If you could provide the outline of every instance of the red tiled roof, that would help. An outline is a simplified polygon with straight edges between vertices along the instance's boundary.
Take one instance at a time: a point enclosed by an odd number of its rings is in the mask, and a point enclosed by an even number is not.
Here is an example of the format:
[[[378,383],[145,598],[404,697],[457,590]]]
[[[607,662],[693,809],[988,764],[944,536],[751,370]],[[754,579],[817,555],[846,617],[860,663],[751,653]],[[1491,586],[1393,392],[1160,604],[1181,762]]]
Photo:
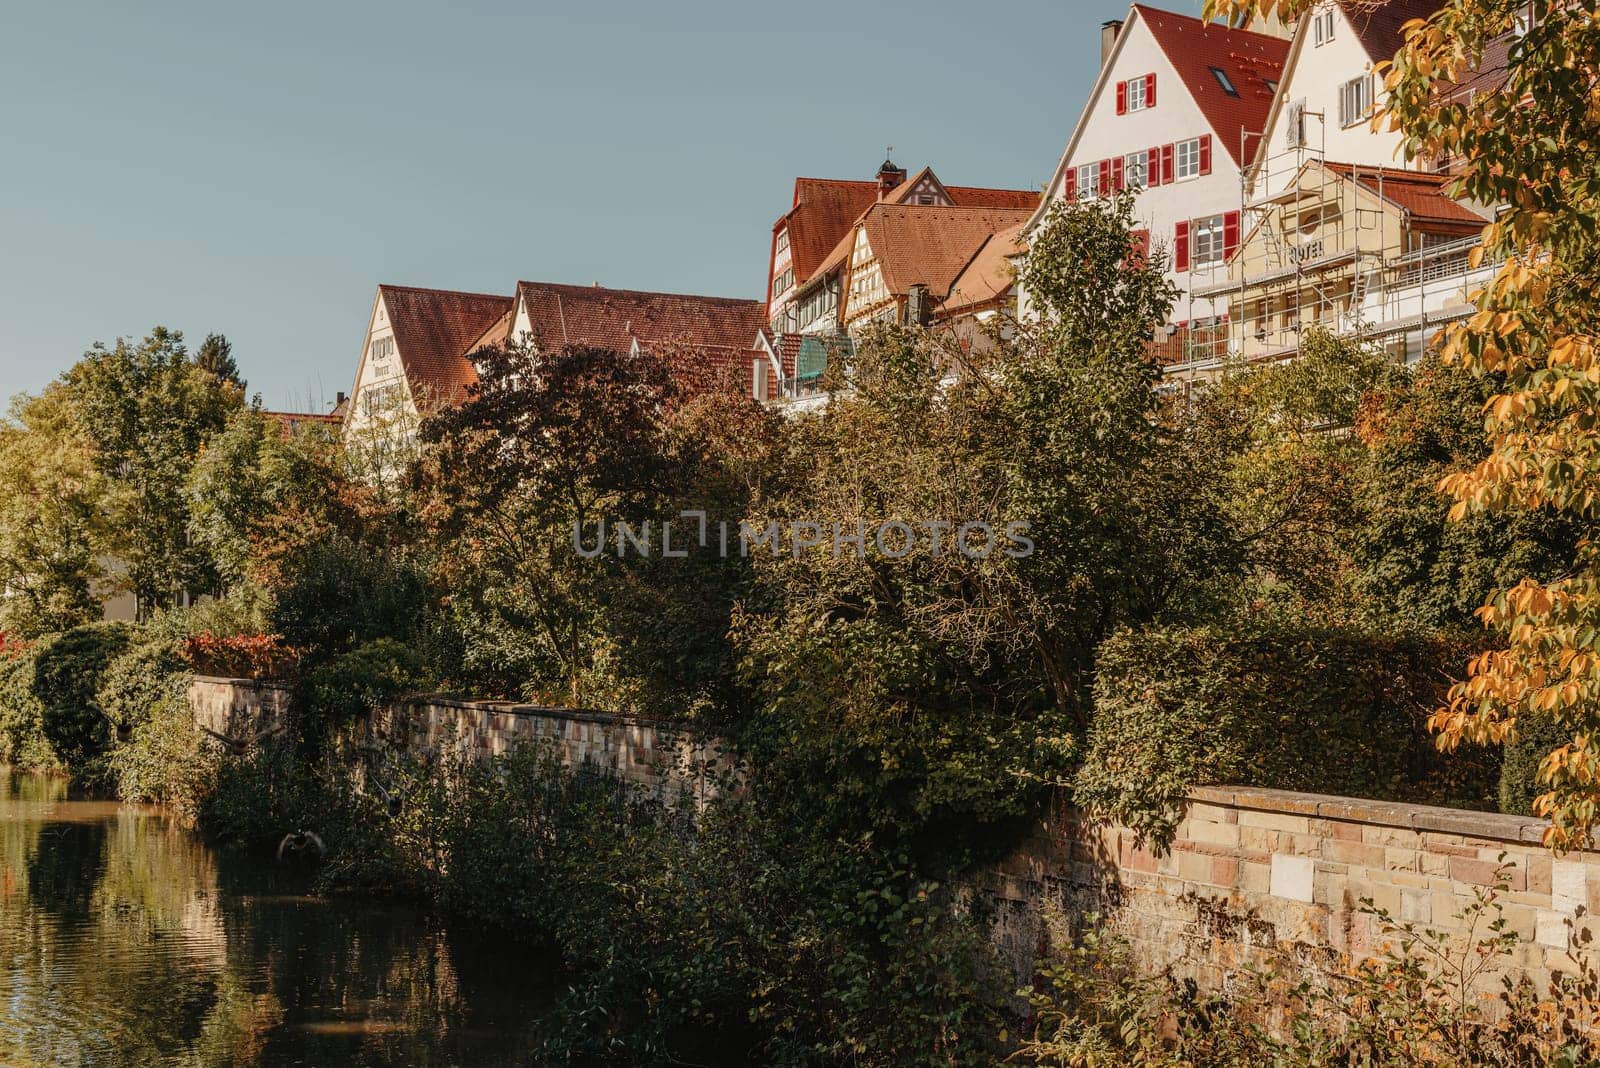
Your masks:
[[[925,166],[890,191],[884,198],[885,203],[904,203],[906,197],[926,179],[930,178],[947,193],[954,205],[964,207],[1028,208],[1031,212],[1039,203],[1043,194],[1037,190],[1022,190],[944,185],[930,167]]]
[[[997,189],[960,186],[945,186],[955,204],[960,207],[1025,208],[1031,212],[1040,202],[1043,192],[1037,189],[1029,190]]]
[[[1466,205],[1447,196],[1442,189],[1452,180],[1451,176],[1390,168],[1330,162],[1324,164],[1327,170],[1343,177],[1354,177],[1358,183],[1406,211],[1414,221],[1438,223],[1467,232],[1485,225],[1489,220]]]
[[[394,335],[399,356],[413,393],[440,403],[457,403],[476,380],[476,371],[466,357],[472,345],[495,321],[510,311],[511,297],[389,285],[378,286]]]
[[[1222,148],[1241,166],[1241,134],[1258,135],[1265,126],[1274,93],[1265,83],[1279,81],[1290,43],[1282,39],[1137,4],[1135,8],[1206,118]],[[1226,92],[1212,70],[1213,66],[1224,72],[1239,94],[1235,97]]]
[[[674,345],[749,351],[764,323],[762,302],[755,300],[660,293],[524,281],[518,283],[518,292],[527,310],[536,343],[554,347],[570,344],[584,344],[627,353],[636,338],[643,347]]]
[[[1000,231],[989,237],[959,273],[941,307],[942,314],[952,314],[983,307],[1004,296],[1015,283],[1015,270],[1010,257],[1024,251],[1018,241],[1023,224],[1018,224]]]
[[[1426,19],[1443,6],[1442,0],[1339,0],[1343,12],[1373,62],[1392,60],[1404,42],[1403,25],[1413,19]]]
[[[957,277],[992,234],[1025,223],[1032,211],[1025,208],[952,207],[933,205],[905,205],[884,203],[875,205],[865,213],[861,221],[889,292],[897,296],[906,294],[914,284],[925,284],[932,300],[943,300]],[[853,233],[841,241],[830,261],[844,258],[853,243]]]
[[[806,178],[796,178],[794,207],[775,225],[775,230],[786,225],[789,233],[791,261],[797,285],[811,278],[844,236],[871,206],[878,203],[878,182]],[[1036,208],[1042,196],[1039,191],[944,185],[954,204],[965,207],[1010,208]],[[885,196],[885,202],[898,202],[931,168],[924,167]]]
[[[796,178],[794,204],[790,211],[776,224],[775,229],[787,225],[791,258],[797,284],[810,278],[818,266],[865,209],[877,200],[877,183],[873,181],[855,181],[806,178]]]
[[[469,343],[464,350],[464,355],[468,355],[482,348],[504,346],[509,339],[515,312],[515,304],[514,299],[504,313],[489,325],[487,329],[474,340]]]

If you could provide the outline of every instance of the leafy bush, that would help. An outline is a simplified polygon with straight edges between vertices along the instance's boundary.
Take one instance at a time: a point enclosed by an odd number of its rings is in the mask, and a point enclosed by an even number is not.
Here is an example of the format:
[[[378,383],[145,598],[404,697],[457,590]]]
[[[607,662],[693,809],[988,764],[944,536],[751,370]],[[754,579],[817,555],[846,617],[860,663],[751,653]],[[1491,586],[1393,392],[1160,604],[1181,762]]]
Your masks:
[[[1170,838],[1189,786],[1213,784],[1267,787],[1426,803],[1482,805],[1492,795],[1497,771],[1491,756],[1439,755],[1426,732],[1425,718],[1439,703],[1450,671],[1466,659],[1465,649],[1435,638],[1264,621],[1248,626],[1155,627],[1121,632],[1101,645],[1094,717],[1084,766],[1076,777],[1076,800],[1096,815],[1118,821],[1162,845]]]
[[[332,534],[296,548],[290,557],[280,562],[279,578],[272,590],[273,602],[269,615],[271,626],[289,645],[334,654],[375,638],[410,634],[427,609],[427,597],[423,576],[401,558],[340,534]]]
[[[176,644],[159,634],[154,635],[141,627],[140,640],[112,659],[105,668],[95,697],[120,737],[124,737],[147,718],[156,702],[174,692],[184,694],[189,676]]]
[[[1534,801],[1549,788],[1538,781],[1538,771],[1543,760],[1555,749],[1570,742],[1571,731],[1551,718],[1523,715],[1518,718],[1516,740],[1504,746],[1498,797],[1500,812],[1522,815],[1534,815]]]
[[[483,767],[459,752],[428,765],[401,762],[381,769],[385,793],[403,800],[392,818],[375,822],[383,840],[358,836],[333,848],[323,873],[340,884],[416,891],[453,913],[504,923],[511,932],[548,940],[569,967],[574,986],[543,1024],[542,1063],[595,1059],[621,1064],[757,1062],[767,1064],[951,1065],[989,1063],[1000,988],[978,927],[959,914],[949,893],[869,838],[845,841],[816,837],[753,802],[715,804],[694,819],[614,780],[562,768],[540,749],[525,746]]]
[[[76,627],[39,646],[32,688],[42,706],[41,723],[43,732],[58,756],[71,768],[77,769],[104,751],[112,740],[111,721],[96,699],[99,682],[109,663],[128,646],[132,632],[127,625],[118,623],[97,623]]]
[[[262,679],[280,678],[298,662],[298,652],[284,644],[282,636],[277,634],[219,635],[203,632],[185,638],[181,647],[181,657],[196,673],[237,678]]]
[[[165,675],[164,691],[141,710],[127,743],[115,748],[108,761],[116,781],[118,795],[122,800],[152,802],[168,806],[185,824],[195,821],[201,804],[214,788],[221,758],[196,727],[187,696],[187,677],[181,674]]]
[[[29,770],[53,770],[60,768],[60,762],[43,731],[43,707],[34,690],[39,644],[23,646],[9,644],[0,657],[0,764],[9,764]]]
[[[406,694],[426,691],[438,681],[425,654],[413,646],[391,638],[378,638],[337,656],[311,670],[305,688],[309,706],[301,712],[302,723],[343,725],[353,722],[363,714],[381,707]]]

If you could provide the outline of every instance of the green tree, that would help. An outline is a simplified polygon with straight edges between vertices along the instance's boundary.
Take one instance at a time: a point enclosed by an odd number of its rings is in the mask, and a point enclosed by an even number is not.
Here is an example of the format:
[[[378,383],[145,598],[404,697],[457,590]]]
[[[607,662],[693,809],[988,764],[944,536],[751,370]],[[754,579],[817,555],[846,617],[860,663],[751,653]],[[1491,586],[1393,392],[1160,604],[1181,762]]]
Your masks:
[[[230,383],[243,391],[245,385],[232,354],[232,344],[223,334],[209,332],[195,353],[195,364],[201,369],[208,372],[221,382]]]
[[[1449,519],[1450,500],[1437,490],[1442,479],[1472,470],[1490,454],[1483,432],[1483,406],[1505,386],[1500,375],[1469,376],[1429,355],[1408,374],[1396,377],[1364,405],[1356,428],[1365,451],[1357,479],[1357,523],[1351,528],[1355,591],[1366,615],[1376,623],[1394,619],[1408,626],[1463,631],[1476,625],[1475,612],[1490,595],[1530,575],[1547,582],[1571,571],[1582,529],[1572,518],[1516,508]]]
[[[51,384],[38,397],[20,396],[13,401],[10,417],[0,423],[0,585],[7,593],[0,605],[0,624],[7,631],[29,637],[67,629],[96,618],[101,613],[95,594],[106,582],[103,568],[111,534],[102,508],[108,481],[94,462],[93,444],[75,418],[69,394],[61,384]]]
[[[1159,257],[1133,257],[1131,197],[1058,205],[1036,235],[1022,279],[1044,316],[972,357],[916,331],[884,330],[861,339],[838,392],[822,416],[794,420],[781,462],[788,472],[782,491],[753,516],[756,525],[825,532],[819,545],[753,556],[762,578],[737,631],[760,713],[746,736],[759,755],[767,792],[793,791],[796,810],[852,834],[866,828],[933,850],[960,849],[985,836],[972,833],[1020,816],[1041,778],[1063,775],[1088,719],[1095,649],[1112,627],[1192,610],[1233,555],[1221,516],[1184,467],[1187,455],[1162,420],[1149,344],[1173,297]],[[969,555],[957,544],[963,528],[978,522],[995,532],[992,546],[968,528]],[[834,529],[849,537],[859,525],[868,533],[859,548],[835,549]],[[909,525],[878,544],[873,534],[892,522]]]
[[[216,578],[203,553],[191,543],[184,485],[206,439],[225,424],[229,415],[243,404],[242,389],[200,367],[182,343],[182,334],[159,326],[137,345],[120,338],[111,349],[97,343],[64,377],[74,414],[93,449],[95,467],[108,486],[105,505],[112,529],[117,532],[110,549],[126,569],[125,583],[136,597],[140,613],[176,602],[185,590],[210,589]]]
[[[183,483],[191,544],[203,552],[225,588],[244,582],[266,527],[278,516],[293,512],[308,520],[320,509],[322,501],[339,493],[341,486],[334,443],[311,437],[288,437],[277,420],[250,406],[234,410],[223,428],[211,436]]]
[[[688,558],[664,558],[660,551],[663,523],[675,522],[674,547],[699,542],[699,522],[678,516],[682,509],[706,513],[708,525],[742,516],[756,466],[733,458],[739,448],[758,454],[777,422],[751,402],[696,393],[689,373],[705,359],[694,352],[626,355],[582,346],[546,354],[517,346],[476,353],[479,384],[465,404],[438,412],[424,423],[421,436],[429,445],[418,473],[423,515],[439,549],[435,580],[450,593],[451,609],[464,632],[468,672],[508,692],[637,708],[646,702],[678,716],[732,700],[736,682],[725,635],[741,564],[701,551]],[[617,550],[620,523],[646,535],[649,548],[622,553]]]

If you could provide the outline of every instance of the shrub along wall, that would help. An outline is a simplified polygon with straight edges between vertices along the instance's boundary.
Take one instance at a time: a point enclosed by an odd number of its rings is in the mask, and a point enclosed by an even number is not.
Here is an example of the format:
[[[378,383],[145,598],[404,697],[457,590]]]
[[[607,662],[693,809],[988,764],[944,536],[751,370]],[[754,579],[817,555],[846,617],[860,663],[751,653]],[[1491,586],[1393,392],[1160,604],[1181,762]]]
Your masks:
[[[1426,727],[1427,716],[1442,702],[1449,681],[1443,666],[1466,661],[1468,649],[1428,636],[1371,633],[1345,628],[1264,624],[1244,631],[1213,626],[1155,627],[1118,633],[1100,647],[1093,719],[1085,762],[1073,789],[1076,802],[1163,843],[1181,815],[1189,786],[1198,783],[1325,791],[1368,798],[1470,807],[1493,807],[1500,777],[1499,751],[1468,748],[1440,755]]]
[[[967,890],[993,917],[992,937],[1021,980],[1031,975],[1036,959],[1070,930],[1093,921],[1125,934],[1140,966],[1193,978],[1203,989],[1222,990],[1229,974],[1249,965],[1275,964],[1290,970],[1324,971],[1381,951],[1376,920],[1361,909],[1364,897],[1399,919],[1449,932],[1475,891],[1494,884],[1502,853],[1506,859],[1505,919],[1520,941],[1511,961],[1537,982],[1554,970],[1569,969],[1568,938],[1600,904],[1600,854],[1555,858],[1539,843],[1546,823],[1529,817],[1264,789],[1206,786],[1190,790],[1179,805],[1168,852],[1158,854],[1125,824],[1089,822],[1067,811],[1039,823],[1022,849],[969,879]],[[486,757],[506,751],[522,740],[545,739],[565,766],[589,767],[652,787],[663,797],[711,798],[732,770],[719,750],[676,728],[607,714],[422,695],[370,715],[360,729],[417,757],[445,745],[467,744]],[[209,729],[242,735],[268,728],[285,710],[288,692],[274,684],[200,677],[189,689],[197,720]]]

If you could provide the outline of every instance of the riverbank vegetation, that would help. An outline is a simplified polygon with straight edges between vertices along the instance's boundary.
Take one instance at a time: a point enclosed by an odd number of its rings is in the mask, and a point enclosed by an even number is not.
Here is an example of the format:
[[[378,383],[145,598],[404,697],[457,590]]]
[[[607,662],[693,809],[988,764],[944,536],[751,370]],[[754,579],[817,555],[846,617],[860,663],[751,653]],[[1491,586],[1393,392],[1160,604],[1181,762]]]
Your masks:
[[[705,384],[689,354],[502,348],[476,353],[478,384],[463,404],[425,412],[416,438],[358,450],[318,433],[293,433],[251,402],[221,338],[191,353],[173,331],[94,350],[0,425],[0,624],[0,760],[63,770],[182,808],[212,837],[260,848],[310,828],[329,845],[321,875],[329,886],[407,894],[547,942],[580,978],[550,1031],[550,1057],[693,1058],[712,1040],[771,1063],[980,1064],[1001,1053],[1007,992],[960,876],[1009,848],[1055,792],[1162,845],[1188,786],[1216,781],[1556,815],[1556,846],[1579,842],[1593,818],[1593,548],[1582,535],[1597,498],[1584,473],[1594,431],[1589,322],[1592,291],[1594,215],[1566,176],[1598,169],[1533,137],[1551,109],[1463,112],[1425,106],[1430,80],[1511,23],[1510,0],[1460,0],[1405,51],[1389,77],[1414,151],[1463,150],[1466,191],[1512,205],[1490,236],[1509,264],[1479,315],[1416,366],[1399,368],[1366,347],[1312,330],[1294,363],[1229,370],[1191,397],[1162,390],[1149,343],[1173,296],[1160,248],[1138,253],[1131,194],[1052,207],[1020,279],[1046,314],[972,351],[918,330],[878,329],[829,372],[827,405],[792,419]],[[487,767],[440,753],[431,764],[351,750],[350,729],[371,708],[422,689],[593,707],[678,722],[726,740],[746,771],[742,797],[691,818],[520,752]],[[1086,987],[1100,957],[1042,976],[1032,1035],[1015,1052],[1040,1064],[1177,1063],[1186,1026],[1221,1042],[1209,1008],[1166,1000],[1141,980]],[[280,678],[294,688],[291,730],[226,757],[196,741],[181,697],[187,672]],[[1563,48],[1593,48],[1581,27],[1552,13],[1513,54],[1513,85],[1569,92]],[[1361,1007],[1427,982],[1409,954],[1339,1004],[1308,1005],[1366,1041]],[[965,552],[958,533],[969,523],[1024,533],[1032,552]],[[99,623],[101,596],[116,590],[136,599],[138,623]],[[1502,163],[1525,149],[1544,162],[1530,194]],[[778,546],[737,551],[744,530],[788,532]],[[891,547],[869,533],[898,521],[912,537]],[[1438,1006],[1423,996],[1394,1011],[1422,1021]],[[625,550],[627,533],[648,529],[656,551]],[[1259,1062],[1267,1039],[1250,1031],[1238,1047]],[[659,552],[667,523],[687,556]],[[380,759],[384,789],[356,790]]]

